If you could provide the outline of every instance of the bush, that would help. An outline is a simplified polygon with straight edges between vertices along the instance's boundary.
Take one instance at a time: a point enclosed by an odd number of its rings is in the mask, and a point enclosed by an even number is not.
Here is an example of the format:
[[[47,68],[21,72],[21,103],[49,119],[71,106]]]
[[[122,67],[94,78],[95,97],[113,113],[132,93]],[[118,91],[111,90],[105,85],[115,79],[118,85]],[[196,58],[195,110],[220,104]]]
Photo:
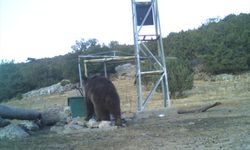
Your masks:
[[[17,65],[14,64],[14,62],[2,62],[0,65],[0,102],[11,98],[15,97],[17,93],[21,93],[22,91],[26,90],[27,87],[24,84],[23,76],[22,75],[20,70]]]
[[[190,89],[193,87],[193,74],[194,74],[193,70],[187,61],[186,61],[179,59],[167,59],[166,63],[167,67],[168,81],[169,86],[169,90],[171,94],[170,96],[173,98],[177,98],[183,96],[183,91]],[[147,90],[151,89],[155,82],[157,81],[158,77],[158,76],[151,75],[149,76],[142,76],[142,83]],[[147,64],[143,64],[141,68],[142,70],[146,70],[146,68],[150,68],[150,63],[145,63]],[[161,92],[162,89],[160,84],[157,90],[157,91]]]
[[[191,89],[193,86],[193,71],[191,67],[185,61],[178,59],[169,59],[171,60],[167,60],[167,67],[168,79],[169,89],[172,98],[175,98],[183,95],[183,91],[186,90]]]
[[[61,86],[65,86],[71,83],[70,80],[63,79],[60,83]]]

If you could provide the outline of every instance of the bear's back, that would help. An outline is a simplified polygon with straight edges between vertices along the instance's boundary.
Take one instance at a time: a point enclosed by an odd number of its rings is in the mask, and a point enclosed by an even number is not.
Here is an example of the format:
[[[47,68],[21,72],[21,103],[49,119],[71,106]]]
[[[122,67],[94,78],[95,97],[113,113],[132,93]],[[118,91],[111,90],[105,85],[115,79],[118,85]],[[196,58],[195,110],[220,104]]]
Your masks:
[[[101,76],[95,76],[89,79],[88,80],[86,84],[86,93],[88,96],[92,96],[91,95],[99,99],[104,98],[102,97],[107,97],[111,98],[115,101],[118,100],[119,102],[119,97],[117,93],[116,89],[112,82],[106,78]]]

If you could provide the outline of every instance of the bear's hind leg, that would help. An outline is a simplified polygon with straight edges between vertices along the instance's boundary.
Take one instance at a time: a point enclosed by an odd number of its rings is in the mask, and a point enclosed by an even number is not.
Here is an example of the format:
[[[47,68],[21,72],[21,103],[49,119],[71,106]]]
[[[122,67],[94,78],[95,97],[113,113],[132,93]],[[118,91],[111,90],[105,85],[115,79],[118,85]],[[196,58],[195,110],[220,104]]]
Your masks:
[[[95,112],[97,119],[97,121],[101,121],[105,120],[106,121],[110,121],[110,116],[109,112],[105,109],[101,107],[96,106],[95,108]]]
[[[120,107],[116,106],[113,106],[113,109],[110,109],[110,114],[112,114],[115,120],[115,125],[120,126],[122,126],[121,112]]]
[[[89,121],[94,115],[94,107],[91,101],[90,100],[86,100],[86,104],[87,108],[86,106],[87,111],[87,115],[85,119],[87,121]]]

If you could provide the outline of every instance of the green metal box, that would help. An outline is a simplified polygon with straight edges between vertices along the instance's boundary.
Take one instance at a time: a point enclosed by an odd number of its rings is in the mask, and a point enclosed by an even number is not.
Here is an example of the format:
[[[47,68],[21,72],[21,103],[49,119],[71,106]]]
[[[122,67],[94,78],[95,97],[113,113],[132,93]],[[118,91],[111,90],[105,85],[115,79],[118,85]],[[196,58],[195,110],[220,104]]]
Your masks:
[[[86,117],[87,112],[86,103],[85,97],[68,97],[68,106],[70,107],[71,113],[73,118],[78,117]]]

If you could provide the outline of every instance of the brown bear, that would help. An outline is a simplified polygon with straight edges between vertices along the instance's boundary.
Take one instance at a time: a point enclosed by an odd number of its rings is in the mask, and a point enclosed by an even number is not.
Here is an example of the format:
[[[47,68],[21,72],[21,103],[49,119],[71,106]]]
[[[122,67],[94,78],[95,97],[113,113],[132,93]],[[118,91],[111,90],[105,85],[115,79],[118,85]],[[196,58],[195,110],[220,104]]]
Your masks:
[[[122,125],[121,118],[120,99],[115,87],[111,81],[104,77],[100,76],[96,76],[86,79],[85,81],[85,92],[87,111],[87,115],[85,120],[89,121],[87,120],[91,119],[95,114],[97,121],[108,120],[110,120],[110,115],[114,115],[113,116],[115,120],[115,125],[121,126]]]

